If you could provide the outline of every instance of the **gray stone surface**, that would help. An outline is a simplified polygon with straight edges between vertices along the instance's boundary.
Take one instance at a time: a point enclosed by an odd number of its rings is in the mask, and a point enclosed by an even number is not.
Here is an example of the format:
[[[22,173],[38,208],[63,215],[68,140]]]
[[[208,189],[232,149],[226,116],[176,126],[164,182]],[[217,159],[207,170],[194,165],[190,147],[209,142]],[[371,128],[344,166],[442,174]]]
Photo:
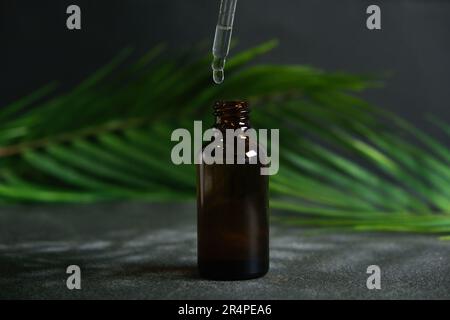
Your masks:
[[[450,242],[439,241],[435,236],[392,234],[334,232],[287,227],[276,224],[272,226],[271,255],[271,269],[268,275],[262,279],[234,282],[218,282],[199,279],[196,273],[196,242],[195,207],[191,205],[112,204],[91,206],[35,206],[0,207],[0,298],[45,299],[306,299],[450,299]],[[82,268],[82,291],[70,291],[65,287],[67,265],[76,264]],[[382,291],[369,291],[366,287],[366,268],[374,263],[382,268]]]

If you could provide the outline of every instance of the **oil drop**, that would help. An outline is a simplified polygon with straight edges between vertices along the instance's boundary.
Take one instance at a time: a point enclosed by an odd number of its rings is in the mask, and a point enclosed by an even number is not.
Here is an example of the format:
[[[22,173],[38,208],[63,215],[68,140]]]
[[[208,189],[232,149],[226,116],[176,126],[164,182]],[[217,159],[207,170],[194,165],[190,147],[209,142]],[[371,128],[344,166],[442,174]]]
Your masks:
[[[215,57],[213,62],[212,65],[213,75],[213,79],[216,84],[220,84],[223,83],[224,79],[224,71],[226,60],[223,58],[219,58]]]

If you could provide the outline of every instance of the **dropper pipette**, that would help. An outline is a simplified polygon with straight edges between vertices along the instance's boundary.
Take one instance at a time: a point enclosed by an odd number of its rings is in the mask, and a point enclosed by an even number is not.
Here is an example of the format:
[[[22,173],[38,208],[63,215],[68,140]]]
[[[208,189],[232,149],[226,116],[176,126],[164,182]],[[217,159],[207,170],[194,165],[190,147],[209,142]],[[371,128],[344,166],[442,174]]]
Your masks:
[[[229,53],[231,41],[234,19],[236,8],[237,0],[222,0],[221,3],[219,17],[217,25],[216,30],[213,48],[213,53],[214,59],[212,64],[213,74],[213,79],[216,84],[221,84],[224,80],[224,70],[227,57]]]

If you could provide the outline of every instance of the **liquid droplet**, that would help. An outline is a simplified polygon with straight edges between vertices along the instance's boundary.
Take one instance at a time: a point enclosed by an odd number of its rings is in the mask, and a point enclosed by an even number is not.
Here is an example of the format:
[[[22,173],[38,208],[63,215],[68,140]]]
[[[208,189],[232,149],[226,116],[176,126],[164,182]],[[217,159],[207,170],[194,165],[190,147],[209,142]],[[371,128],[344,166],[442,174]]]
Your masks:
[[[224,69],[226,61],[224,58],[215,57],[212,64],[213,75],[213,79],[216,84],[220,84],[223,83],[224,79]]]
[[[216,84],[219,84],[223,83],[224,79],[224,71],[222,70],[214,70],[213,73],[213,79]]]

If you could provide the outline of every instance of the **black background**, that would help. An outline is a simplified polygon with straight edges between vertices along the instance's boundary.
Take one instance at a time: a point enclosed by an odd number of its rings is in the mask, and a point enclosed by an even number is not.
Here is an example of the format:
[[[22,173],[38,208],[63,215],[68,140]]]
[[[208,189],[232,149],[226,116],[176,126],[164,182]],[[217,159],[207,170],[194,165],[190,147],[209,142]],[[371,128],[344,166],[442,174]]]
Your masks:
[[[438,135],[438,131],[426,119],[426,114],[433,114],[449,122],[450,75],[450,1],[394,0],[374,1],[352,0],[239,0],[234,35],[240,43],[232,53],[274,38],[281,40],[280,46],[275,51],[259,60],[263,62],[306,64],[332,71],[381,74],[389,72],[385,88],[372,90],[363,95],[377,105],[400,114],[420,127]],[[56,79],[64,90],[76,83],[107,62],[125,47],[130,46],[136,49],[136,57],[158,43],[165,42],[171,50],[184,49],[203,42],[211,44],[218,12],[219,0],[41,0],[0,0],[0,85],[0,107]],[[369,31],[366,27],[366,7],[371,4],[379,4],[382,10],[382,31]],[[71,4],[80,5],[82,12],[82,31],[69,31],[66,27],[66,8]]]

